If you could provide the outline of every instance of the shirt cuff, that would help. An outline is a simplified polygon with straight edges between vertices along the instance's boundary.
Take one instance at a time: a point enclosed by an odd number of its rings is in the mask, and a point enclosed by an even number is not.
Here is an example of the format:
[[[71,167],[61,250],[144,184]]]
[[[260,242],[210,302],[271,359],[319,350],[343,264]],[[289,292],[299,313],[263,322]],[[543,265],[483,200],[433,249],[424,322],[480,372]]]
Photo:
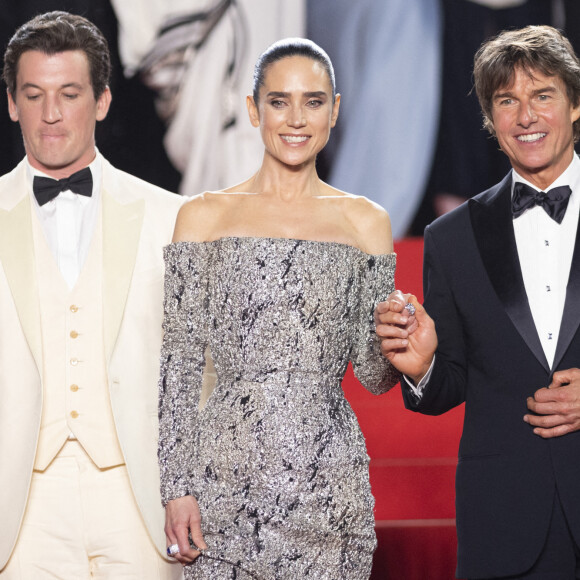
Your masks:
[[[431,365],[426,373],[416,386],[411,379],[405,375],[402,376],[413,394],[414,394],[418,400],[422,397],[424,389],[428,382],[432,373],[433,368],[435,361],[435,357],[434,355]]]

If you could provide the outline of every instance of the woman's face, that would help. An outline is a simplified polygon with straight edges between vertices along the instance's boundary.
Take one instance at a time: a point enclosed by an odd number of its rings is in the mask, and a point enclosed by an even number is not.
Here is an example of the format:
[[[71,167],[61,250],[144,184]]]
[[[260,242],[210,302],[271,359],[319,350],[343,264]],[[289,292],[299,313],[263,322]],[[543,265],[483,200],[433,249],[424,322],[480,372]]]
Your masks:
[[[341,96],[337,94],[333,104],[331,83],[324,66],[317,61],[303,56],[293,56],[284,58],[270,65],[264,74],[264,83],[259,92],[259,102],[256,106],[252,97],[248,97],[247,102],[251,122],[256,127],[260,127],[261,134],[267,154],[287,165],[298,166],[313,160],[328,141],[330,130],[336,124]]]

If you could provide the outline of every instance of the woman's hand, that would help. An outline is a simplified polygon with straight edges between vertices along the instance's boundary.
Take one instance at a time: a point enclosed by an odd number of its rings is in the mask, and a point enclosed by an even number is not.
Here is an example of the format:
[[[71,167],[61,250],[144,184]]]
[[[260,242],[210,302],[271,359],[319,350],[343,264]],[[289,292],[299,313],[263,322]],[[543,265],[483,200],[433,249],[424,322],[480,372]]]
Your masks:
[[[376,331],[381,340],[381,350],[384,356],[400,371],[409,377],[417,384],[430,368],[437,345],[437,337],[433,320],[429,317],[424,308],[413,295],[405,294],[397,290],[390,295],[386,301],[378,304],[375,310]],[[409,303],[416,309],[412,315],[404,306]]]
[[[203,550],[208,548],[204,540],[201,530],[201,517],[199,507],[196,499],[189,495],[169,501],[166,506],[166,511],[165,532],[167,540],[167,547],[177,544],[179,548],[179,552],[172,554],[174,558],[184,565],[192,563],[200,554],[200,551],[192,548],[189,541],[189,535],[191,532],[191,537],[195,546]]]

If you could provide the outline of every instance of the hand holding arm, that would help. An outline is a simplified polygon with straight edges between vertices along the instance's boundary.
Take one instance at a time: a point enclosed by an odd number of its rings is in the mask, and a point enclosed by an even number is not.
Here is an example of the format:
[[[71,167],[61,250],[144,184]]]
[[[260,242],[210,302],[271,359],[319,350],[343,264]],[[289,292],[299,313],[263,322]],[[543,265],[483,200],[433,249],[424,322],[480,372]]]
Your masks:
[[[535,414],[525,414],[524,420],[534,427],[534,433],[544,438],[551,438],[561,436],[574,431],[580,430],[580,369],[575,368],[554,372],[551,384],[546,388],[539,389],[535,392],[533,397],[529,397],[527,401],[528,409]]]
[[[384,356],[401,372],[409,377],[417,384],[426,373],[431,365],[437,345],[437,337],[434,323],[415,296],[394,291],[386,301],[378,304],[375,310],[376,330],[377,334],[381,339],[381,350]],[[411,315],[405,306],[408,301],[415,307],[415,314]]]
[[[177,560],[184,565],[191,563],[200,555],[200,551],[195,550],[190,546],[189,539],[189,534],[191,531],[191,537],[195,546],[202,549],[207,549],[207,545],[204,540],[201,530],[201,520],[200,511],[196,499],[189,495],[169,501],[166,506],[166,514],[165,531],[167,539],[167,545],[178,544],[179,548],[179,552],[173,556]]]

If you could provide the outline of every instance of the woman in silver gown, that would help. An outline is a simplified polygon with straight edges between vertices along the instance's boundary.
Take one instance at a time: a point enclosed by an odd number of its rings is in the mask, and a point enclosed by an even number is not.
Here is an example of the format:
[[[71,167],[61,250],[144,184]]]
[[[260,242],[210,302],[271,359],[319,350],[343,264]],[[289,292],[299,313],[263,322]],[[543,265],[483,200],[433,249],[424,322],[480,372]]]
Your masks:
[[[165,249],[166,266],[164,340],[161,359],[159,459],[169,552],[185,565],[185,578],[287,580],[309,579],[348,580],[368,579],[376,543],[366,448],[356,417],[345,398],[340,384],[350,360],[361,383],[374,394],[384,393],[398,382],[399,375],[381,355],[374,329],[373,310],[394,288],[395,261],[388,213],[368,199],[333,189],[318,178],[315,161],[337,119],[340,101],[330,60],[318,46],[304,39],[288,39],[272,45],[259,59],[254,74],[254,93],[246,99],[251,123],[260,129],[265,148],[262,166],[248,181],[226,190],[201,194],[184,205],[178,217],[173,243]],[[202,410],[199,405],[205,349],[208,345],[215,364],[218,383]]]

